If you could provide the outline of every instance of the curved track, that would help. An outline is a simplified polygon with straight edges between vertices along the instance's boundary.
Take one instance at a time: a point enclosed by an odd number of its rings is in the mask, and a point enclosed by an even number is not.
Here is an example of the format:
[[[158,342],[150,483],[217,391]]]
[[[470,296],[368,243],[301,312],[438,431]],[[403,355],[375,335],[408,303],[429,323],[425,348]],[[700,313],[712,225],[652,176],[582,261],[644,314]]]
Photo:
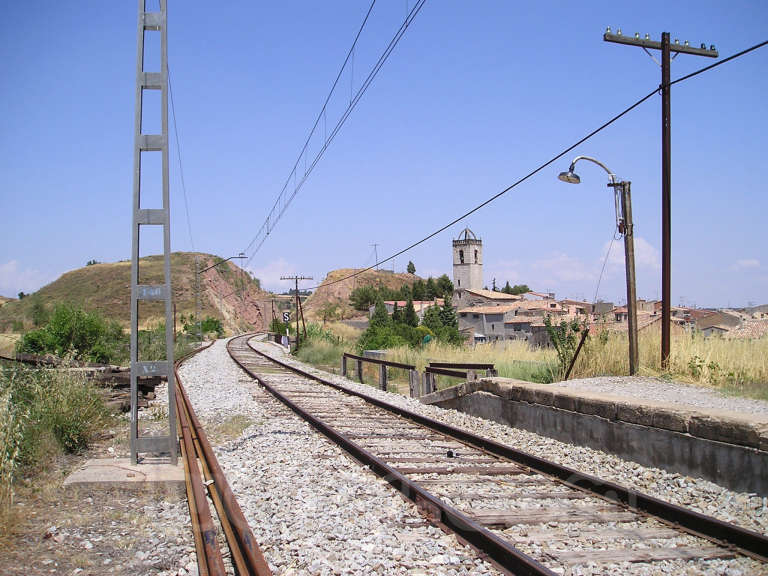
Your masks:
[[[763,536],[576,471],[328,382],[253,349],[248,343],[253,334],[232,339],[227,346],[233,359],[277,398],[416,503],[427,516],[482,551],[499,566],[513,574],[551,574],[587,570],[591,573],[647,573],[656,566],[677,569],[682,563],[686,568],[721,573],[732,567],[737,573],[768,573],[768,538]]]

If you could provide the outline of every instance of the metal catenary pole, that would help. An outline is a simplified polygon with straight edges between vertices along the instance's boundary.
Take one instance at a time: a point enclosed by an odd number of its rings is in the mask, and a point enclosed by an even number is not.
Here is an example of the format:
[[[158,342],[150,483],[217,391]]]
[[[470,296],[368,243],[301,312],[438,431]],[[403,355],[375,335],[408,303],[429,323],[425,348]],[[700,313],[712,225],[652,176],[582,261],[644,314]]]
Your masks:
[[[690,46],[687,41],[682,44],[677,40],[671,45],[669,32],[663,32],[661,42],[650,40],[647,34],[643,39],[638,33],[632,37],[622,35],[620,28],[615,35],[608,28],[603,37],[604,41],[640,47],[648,53],[648,49],[661,51],[661,61],[662,77],[660,86],[662,99],[662,326],[661,363],[663,368],[668,368],[669,364],[671,337],[671,103],[670,68],[671,60],[679,54],[686,54],[716,58],[718,53],[713,44],[708,49],[703,42],[699,47]]]
[[[174,334],[171,284],[170,243],[169,167],[168,154],[168,77],[167,54],[167,0],[160,0],[160,11],[146,11],[146,0],[139,0],[138,11],[136,89],[135,112],[131,284],[131,329],[130,352],[131,403],[130,426],[130,450],[132,463],[138,462],[138,453],[168,454],[172,464],[176,465],[178,449],[176,431],[174,360]],[[168,382],[168,435],[140,437],[138,427],[138,378],[154,376],[165,377]],[[139,302],[164,302],[165,312],[165,338],[166,355],[163,361],[145,361],[140,358],[138,342]],[[141,230],[143,226],[163,226],[164,284],[141,284],[139,252]],[[161,153],[162,169],[162,207],[145,208],[141,198],[141,177],[142,153]],[[159,90],[161,94],[161,134],[145,134],[143,121],[144,90]],[[144,50],[147,31],[160,32],[160,70],[147,70],[145,66]]]

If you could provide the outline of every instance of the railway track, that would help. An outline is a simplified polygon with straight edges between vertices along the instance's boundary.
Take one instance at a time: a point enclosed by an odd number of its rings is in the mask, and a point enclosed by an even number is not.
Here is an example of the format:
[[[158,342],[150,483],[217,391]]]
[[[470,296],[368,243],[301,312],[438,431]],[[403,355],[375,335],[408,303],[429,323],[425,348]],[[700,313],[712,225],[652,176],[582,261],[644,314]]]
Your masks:
[[[199,349],[176,362],[176,377],[177,389],[176,400],[178,433],[185,473],[186,489],[200,576],[224,576],[228,573],[224,558],[228,551],[231,564],[239,576],[270,576],[271,572],[255,538],[219,465],[204,431],[197,418],[179,376],[178,369],[181,362],[203,349]],[[213,502],[218,526],[208,503],[208,497]],[[225,542],[220,541],[218,529],[220,526]],[[227,552],[222,553],[222,543],[226,546]]]
[[[436,524],[455,533],[509,574],[679,573],[681,568],[697,573],[768,574],[768,537],[604,481],[344,388],[272,358],[248,345],[249,335],[232,339],[227,346],[232,358],[274,396],[413,501]]]

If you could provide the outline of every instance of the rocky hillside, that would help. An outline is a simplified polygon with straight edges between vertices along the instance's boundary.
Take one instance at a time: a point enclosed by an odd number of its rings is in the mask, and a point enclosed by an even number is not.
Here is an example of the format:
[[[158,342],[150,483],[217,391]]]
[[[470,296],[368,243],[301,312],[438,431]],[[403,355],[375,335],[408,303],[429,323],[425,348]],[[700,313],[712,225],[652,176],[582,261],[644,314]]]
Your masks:
[[[324,313],[335,306],[335,317],[343,320],[362,315],[349,305],[349,296],[355,288],[366,285],[381,286],[393,289],[398,289],[406,284],[413,284],[419,277],[412,274],[383,271],[369,270],[353,278],[346,278],[360,269],[338,269],[329,273],[322,283],[308,299],[304,305],[305,316],[309,319],[322,319]]]
[[[33,309],[41,305],[47,309],[60,302],[71,302],[89,310],[95,310],[127,327],[130,320],[130,260],[113,263],[98,263],[68,272],[55,281],[21,300],[11,300],[0,306],[0,332],[22,331],[33,327]],[[234,332],[265,328],[265,312],[270,306],[268,294],[260,290],[259,284],[231,260],[201,274],[200,289],[201,317],[211,316],[220,319],[227,331]],[[177,316],[177,327],[181,330],[181,320],[195,314],[195,272],[197,259],[199,270],[215,264],[220,258],[209,254],[176,252],[171,255],[172,283]],[[148,256],[140,260],[140,282],[149,284],[163,282],[163,256]],[[153,325],[165,319],[163,303],[146,303],[140,305],[140,323],[142,327]]]

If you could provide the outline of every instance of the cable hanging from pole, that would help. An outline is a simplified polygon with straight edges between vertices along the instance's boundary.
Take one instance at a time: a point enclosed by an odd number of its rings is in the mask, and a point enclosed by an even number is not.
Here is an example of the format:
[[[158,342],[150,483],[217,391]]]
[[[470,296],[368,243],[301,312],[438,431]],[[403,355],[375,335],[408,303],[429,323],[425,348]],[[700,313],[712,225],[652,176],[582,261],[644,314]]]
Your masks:
[[[330,286],[358,276],[405,253],[427,241],[491,203],[538,173],[614,123],[658,93],[658,86],[651,91],[573,144],[563,150],[512,184],[448,223],[442,226],[428,235],[380,261],[372,265],[336,280],[323,284],[323,286]],[[751,52],[768,44],[768,40],[762,42],[706,67],[670,82],[671,85],[684,81]],[[321,286],[319,285],[308,288],[306,290],[315,290]]]

